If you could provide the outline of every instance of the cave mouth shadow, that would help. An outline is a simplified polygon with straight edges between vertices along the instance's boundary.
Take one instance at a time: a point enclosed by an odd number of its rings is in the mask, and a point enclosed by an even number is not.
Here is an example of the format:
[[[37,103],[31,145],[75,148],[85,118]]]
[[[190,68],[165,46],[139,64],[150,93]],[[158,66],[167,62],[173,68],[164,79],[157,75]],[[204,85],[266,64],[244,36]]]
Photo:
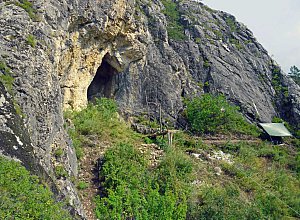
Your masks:
[[[104,98],[102,97],[108,98],[112,98],[113,96],[114,84],[114,80],[116,73],[117,75],[117,71],[112,65],[111,66],[107,60],[107,56],[106,55],[103,59],[101,64],[99,68],[98,68],[95,76],[88,88],[87,92],[87,96],[88,102],[91,102],[97,98]]]

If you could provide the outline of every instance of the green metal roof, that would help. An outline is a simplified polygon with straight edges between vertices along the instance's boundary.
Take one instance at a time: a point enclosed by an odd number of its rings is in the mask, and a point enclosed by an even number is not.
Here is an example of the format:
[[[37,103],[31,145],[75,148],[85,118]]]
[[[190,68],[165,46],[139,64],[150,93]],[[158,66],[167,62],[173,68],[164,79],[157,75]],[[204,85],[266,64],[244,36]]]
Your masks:
[[[283,123],[259,123],[260,126],[271,136],[283,137],[286,136],[292,136],[292,135],[287,129],[284,125]]]

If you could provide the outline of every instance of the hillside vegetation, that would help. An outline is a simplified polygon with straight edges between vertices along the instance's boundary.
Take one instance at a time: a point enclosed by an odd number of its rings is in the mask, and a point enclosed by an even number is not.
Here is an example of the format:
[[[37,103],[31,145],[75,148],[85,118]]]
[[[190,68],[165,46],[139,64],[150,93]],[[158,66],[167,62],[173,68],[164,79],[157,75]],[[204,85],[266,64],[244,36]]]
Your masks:
[[[216,145],[212,144],[208,145],[204,144],[202,138],[206,135],[197,136],[181,131],[177,132],[174,137],[173,145],[169,147],[166,137],[158,137],[150,139],[134,132],[118,115],[116,106],[113,101],[106,99],[100,99],[94,105],[90,104],[84,111],[68,114],[75,126],[70,130],[75,146],[79,142],[80,148],[89,147],[87,139],[96,136],[98,141],[109,140],[110,146],[101,161],[99,169],[99,191],[95,198],[95,214],[98,219],[275,219],[300,218],[300,163],[299,140],[290,138],[283,147],[258,140],[254,142],[242,141],[235,143],[231,142],[229,136],[226,143]],[[186,114],[190,120],[191,126],[196,133],[220,133],[230,135],[240,132],[257,136],[259,130],[248,124],[237,111],[235,107],[227,103],[224,97],[215,97],[207,95],[189,102]],[[196,124],[202,123],[202,111],[212,114],[209,118],[213,119],[213,126],[203,130],[197,130]],[[158,164],[151,164],[151,156],[153,152],[150,147],[145,151],[141,151],[141,146],[151,146],[156,145],[164,154],[158,158]],[[220,118],[217,113],[211,113],[216,109],[222,109]],[[194,109],[198,109],[199,116],[194,114]],[[224,109],[230,113],[224,115]],[[203,102],[210,105],[202,106]],[[210,122],[204,122],[208,127]],[[246,132],[246,126],[250,132]],[[96,148],[101,146],[91,146]]]
[[[44,220],[63,220],[72,219],[68,212],[63,209],[63,203],[55,201],[52,193],[48,187],[41,183],[38,177],[32,175],[21,165],[17,162],[0,157],[0,219],[29,220],[43,219]]]

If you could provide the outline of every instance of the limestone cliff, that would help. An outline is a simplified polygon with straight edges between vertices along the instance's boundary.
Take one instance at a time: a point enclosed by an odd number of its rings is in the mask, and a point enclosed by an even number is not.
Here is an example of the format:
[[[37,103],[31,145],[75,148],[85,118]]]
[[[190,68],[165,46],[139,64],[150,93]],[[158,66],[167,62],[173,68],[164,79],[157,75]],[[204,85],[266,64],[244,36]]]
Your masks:
[[[269,121],[275,116],[279,116],[295,124],[300,122],[300,88],[288,77],[283,75],[280,69],[270,57],[265,49],[258,43],[250,30],[227,13],[213,10],[198,2],[190,0],[181,1],[157,0],[153,1],[147,0],[61,0],[36,0],[31,3],[24,1],[0,1],[0,62],[10,70],[10,74],[14,79],[12,96],[0,86],[0,122],[0,149],[2,154],[18,158],[32,171],[43,170],[55,184],[62,195],[67,196],[78,214],[84,216],[74,185],[69,178],[55,178],[55,166],[63,166],[69,177],[77,177],[77,164],[74,150],[64,128],[63,112],[67,109],[80,109],[95,97],[108,97],[116,99],[123,113],[133,115],[148,111],[155,117],[158,113],[156,108],[161,105],[165,120],[181,126],[181,113],[183,109],[183,98],[189,98],[207,92],[225,94],[228,99],[239,106],[246,117],[252,120]],[[56,160],[53,155],[57,148],[63,149],[63,160]],[[21,108],[23,117],[17,115],[13,109],[13,99]],[[10,103],[9,111],[4,110],[5,104]],[[0,68],[2,74],[6,75],[5,68]],[[16,131],[10,126],[17,123]]]

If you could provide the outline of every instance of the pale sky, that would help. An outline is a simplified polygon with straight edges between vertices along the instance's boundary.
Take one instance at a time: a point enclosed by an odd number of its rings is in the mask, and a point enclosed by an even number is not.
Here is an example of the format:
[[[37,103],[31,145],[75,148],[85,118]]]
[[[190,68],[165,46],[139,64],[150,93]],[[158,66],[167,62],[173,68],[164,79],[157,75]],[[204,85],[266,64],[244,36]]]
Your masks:
[[[300,68],[300,0],[231,0],[203,0],[204,3],[214,9],[221,10],[234,15],[237,20],[245,24],[254,34],[257,39],[282,68],[285,72],[289,72],[289,69],[293,64]]]

